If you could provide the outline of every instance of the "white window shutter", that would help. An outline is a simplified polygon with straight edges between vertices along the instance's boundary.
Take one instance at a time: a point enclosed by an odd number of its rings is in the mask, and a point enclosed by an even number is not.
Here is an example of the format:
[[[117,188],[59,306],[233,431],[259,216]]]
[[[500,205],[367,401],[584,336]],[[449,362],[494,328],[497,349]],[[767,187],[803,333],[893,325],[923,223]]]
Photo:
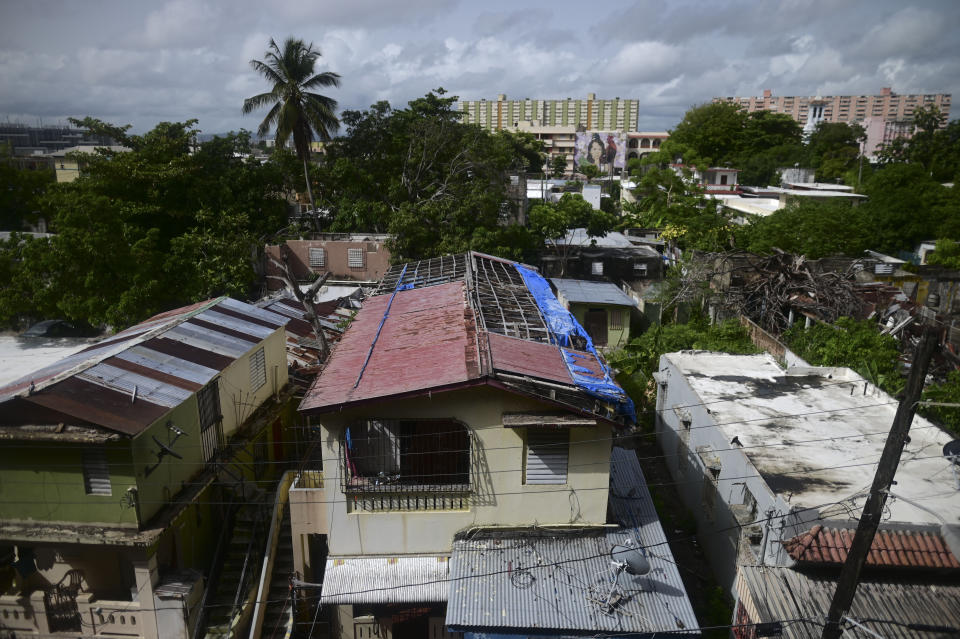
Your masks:
[[[567,479],[569,444],[569,430],[530,428],[527,432],[525,479],[525,484],[567,484]]]

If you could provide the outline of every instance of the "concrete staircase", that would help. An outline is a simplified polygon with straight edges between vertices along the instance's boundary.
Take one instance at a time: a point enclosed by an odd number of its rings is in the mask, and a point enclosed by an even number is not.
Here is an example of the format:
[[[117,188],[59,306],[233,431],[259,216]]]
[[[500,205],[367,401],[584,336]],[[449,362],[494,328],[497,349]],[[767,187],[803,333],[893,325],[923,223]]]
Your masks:
[[[247,600],[249,589],[255,585],[262,557],[264,536],[264,505],[258,500],[240,507],[235,517],[234,528],[224,558],[220,575],[214,591],[208,595],[207,604],[208,611],[205,635],[206,639],[227,639],[243,635],[242,609]],[[241,579],[245,582],[246,586],[240,587]]]
[[[292,621],[292,601],[289,586],[289,579],[294,570],[289,504],[285,504],[282,518],[280,522],[278,543],[272,571],[270,577],[270,582],[268,602],[264,616],[261,634],[262,639],[284,639],[290,632]]]

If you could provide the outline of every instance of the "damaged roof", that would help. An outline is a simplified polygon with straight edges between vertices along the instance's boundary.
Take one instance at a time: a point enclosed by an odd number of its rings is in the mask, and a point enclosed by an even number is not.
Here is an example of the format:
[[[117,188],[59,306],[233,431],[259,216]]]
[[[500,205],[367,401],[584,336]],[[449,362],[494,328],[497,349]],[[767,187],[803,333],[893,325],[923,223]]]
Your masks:
[[[160,314],[0,388],[0,408],[5,416],[4,425],[13,425],[62,422],[97,426],[129,436],[135,435],[188,398],[230,364],[287,323],[290,318],[226,297],[222,297]]]
[[[311,387],[299,409],[305,412],[322,413],[360,402],[394,398],[478,384],[488,384],[622,424],[633,419],[633,407],[625,393],[611,379],[610,372],[575,319],[554,299],[545,280],[531,269],[506,260],[477,253],[469,253],[394,266],[388,271],[375,296],[367,300],[333,351],[324,370]]]

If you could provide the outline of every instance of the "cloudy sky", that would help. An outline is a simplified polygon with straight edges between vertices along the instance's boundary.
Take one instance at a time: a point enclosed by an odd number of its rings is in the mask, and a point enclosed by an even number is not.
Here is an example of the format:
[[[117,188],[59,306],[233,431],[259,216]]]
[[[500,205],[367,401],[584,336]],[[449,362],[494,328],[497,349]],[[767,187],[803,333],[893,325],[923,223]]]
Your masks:
[[[411,0],[275,0],[271,2],[178,0],[132,1],[0,0],[0,118],[29,124],[65,122],[66,117],[92,115],[142,132],[158,122],[198,118],[205,133],[257,127],[260,118],[240,115],[241,100],[267,88],[249,67],[249,60],[262,57],[269,39],[296,36],[316,44],[322,50],[321,68],[342,74],[342,86],[329,92],[346,109],[361,109],[380,99],[398,105],[440,86],[465,99],[494,98],[501,92],[516,98],[616,97],[639,98],[641,130],[672,128],[688,107],[719,95],[759,95],[766,87],[781,95],[878,93],[886,85],[901,93],[960,93],[960,0],[909,2],[885,0],[654,0],[599,2],[556,0],[551,2]]]

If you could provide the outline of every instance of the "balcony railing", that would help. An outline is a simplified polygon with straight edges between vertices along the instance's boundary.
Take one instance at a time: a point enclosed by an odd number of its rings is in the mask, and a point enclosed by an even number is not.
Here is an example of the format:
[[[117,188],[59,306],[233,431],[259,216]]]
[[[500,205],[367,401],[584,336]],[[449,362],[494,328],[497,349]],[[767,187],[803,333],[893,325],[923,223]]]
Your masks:
[[[343,489],[350,512],[400,511],[470,510],[471,487],[468,483],[454,484],[420,484],[382,483],[378,484],[360,481],[366,478],[358,478],[347,482]]]
[[[143,616],[144,612],[140,610],[139,602],[99,599],[91,593],[80,593],[76,599],[76,608],[77,620],[84,634],[136,638],[142,637]],[[0,595],[0,627],[13,631],[19,636],[36,635],[48,635],[52,632],[49,621],[42,591],[36,591],[29,596],[11,595]]]

